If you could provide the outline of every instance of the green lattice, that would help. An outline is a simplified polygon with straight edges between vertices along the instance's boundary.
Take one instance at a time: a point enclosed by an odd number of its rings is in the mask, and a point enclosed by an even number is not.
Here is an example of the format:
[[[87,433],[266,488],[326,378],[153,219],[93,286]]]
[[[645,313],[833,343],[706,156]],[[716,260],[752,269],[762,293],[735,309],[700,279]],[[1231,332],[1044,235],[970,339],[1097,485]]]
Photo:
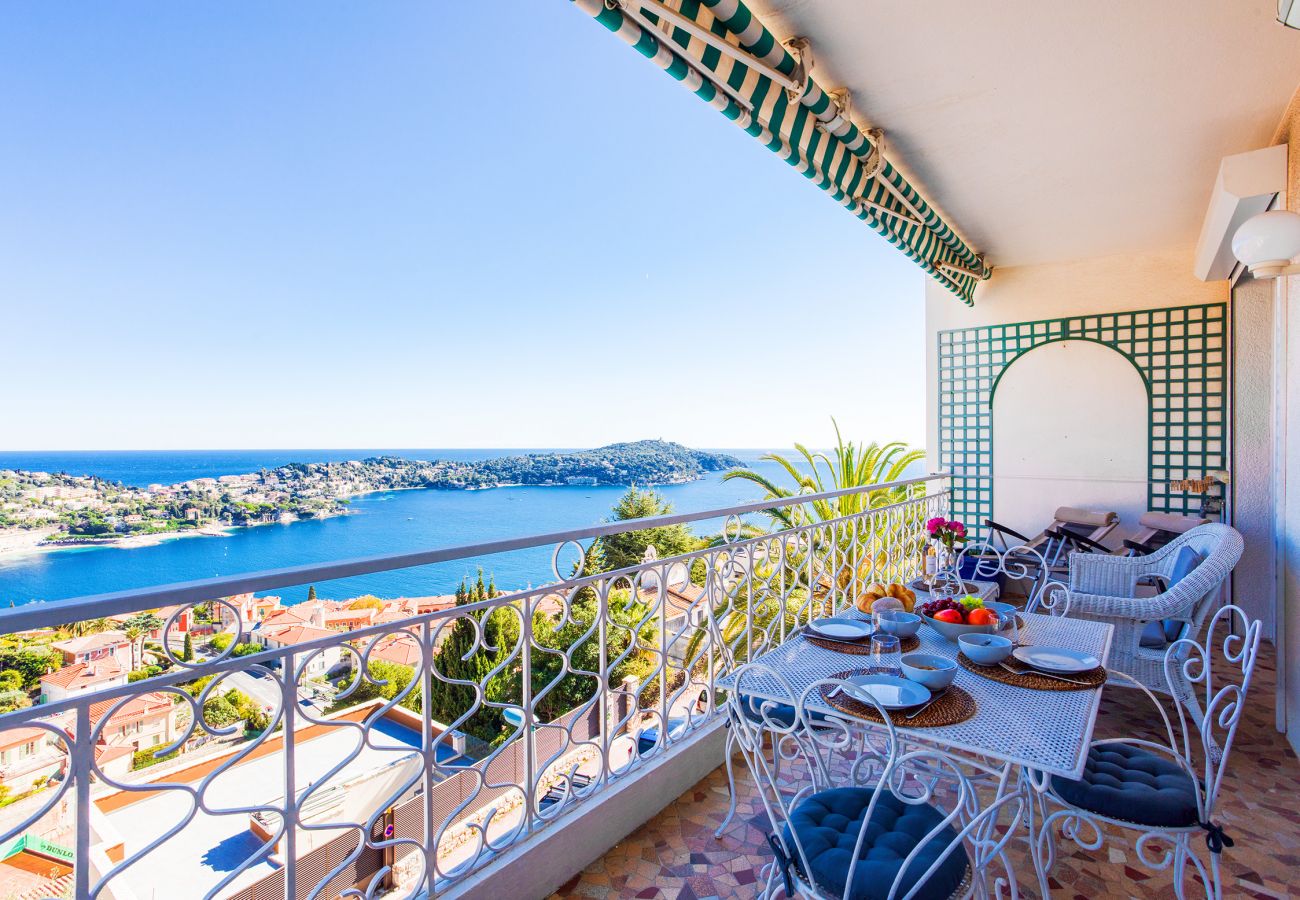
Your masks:
[[[973,525],[981,525],[993,512],[993,428],[992,401],[998,380],[1009,365],[1031,349],[1060,340],[1090,340],[1112,348],[1131,361],[1147,386],[1149,405],[1148,509],[1179,513],[1198,513],[1204,495],[1170,490],[1170,481],[1199,478],[1226,467],[1226,307],[1225,303],[1102,314],[943,331],[938,334],[939,400],[938,417],[940,468],[953,473],[952,509],[955,515]],[[1086,379],[1078,387],[1087,391]]]

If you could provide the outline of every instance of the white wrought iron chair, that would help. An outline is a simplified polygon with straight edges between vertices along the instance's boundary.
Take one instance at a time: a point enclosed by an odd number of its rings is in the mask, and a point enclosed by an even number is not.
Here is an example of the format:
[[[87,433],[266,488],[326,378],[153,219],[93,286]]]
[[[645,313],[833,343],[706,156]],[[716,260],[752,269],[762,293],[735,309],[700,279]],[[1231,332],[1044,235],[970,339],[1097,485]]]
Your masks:
[[[1008,811],[1013,823],[1020,820],[1021,796],[1008,794],[981,810],[973,783],[953,758],[930,748],[902,752],[897,735],[884,711],[869,698],[887,724],[872,725],[810,707],[809,700],[846,683],[833,679],[817,682],[796,696],[781,675],[759,663],[741,667],[727,707],[736,742],[750,769],[772,829],[767,838],[775,859],[764,868],[765,884],[761,897],[771,897],[779,887],[788,897],[841,898],[848,900],[990,896],[989,873],[995,863],[1003,873],[994,880],[997,887],[1015,886],[1015,875],[1004,852],[1016,828],[997,829],[999,815]],[[781,742],[782,773],[775,772],[764,747],[764,737]],[[768,698],[754,708],[739,700],[743,696]],[[808,773],[802,785],[791,785],[792,772]],[[864,741],[860,733],[864,726],[872,730],[872,740]],[[816,727],[806,727],[815,716]]]
[[[1171,688],[1165,677],[1165,645],[1143,646],[1143,634],[1152,622],[1161,623],[1167,643],[1176,645],[1185,638],[1195,639],[1217,603],[1221,587],[1240,558],[1244,546],[1240,534],[1230,526],[1212,523],[1191,529],[1152,554],[1139,557],[1121,557],[1081,553],[1070,555],[1068,615],[1112,623],[1115,627],[1108,669],[1126,674],[1151,691],[1164,692]],[[1137,597],[1139,585],[1156,577],[1168,586],[1152,596]],[[1179,700],[1190,697],[1185,688],[1175,684]]]
[[[1221,607],[1211,620],[1204,645],[1184,637],[1166,649],[1164,659],[1169,692],[1176,697],[1175,682],[1188,684],[1203,699],[1205,716],[1198,720],[1195,705],[1177,702],[1178,731],[1155,694],[1134,680],[1132,685],[1144,691],[1158,711],[1168,744],[1130,737],[1098,740],[1091,745],[1084,777],[1077,781],[1055,776],[1037,786],[1046,812],[1037,838],[1042,859],[1049,870],[1054,861],[1056,828],[1085,850],[1098,850],[1104,842],[1104,824],[1139,834],[1134,845],[1142,864],[1158,871],[1172,866],[1176,895],[1182,899],[1188,863],[1199,873],[1209,898],[1222,898],[1220,855],[1234,844],[1215,821],[1215,810],[1234,737],[1242,715],[1260,643],[1261,622],[1250,620],[1238,606]],[[1225,664],[1234,677],[1216,688],[1215,665]],[[1203,833],[1209,854],[1208,868],[1197,852],[1194,838]],[[1214,653],[1220,636],[1221,658]]]

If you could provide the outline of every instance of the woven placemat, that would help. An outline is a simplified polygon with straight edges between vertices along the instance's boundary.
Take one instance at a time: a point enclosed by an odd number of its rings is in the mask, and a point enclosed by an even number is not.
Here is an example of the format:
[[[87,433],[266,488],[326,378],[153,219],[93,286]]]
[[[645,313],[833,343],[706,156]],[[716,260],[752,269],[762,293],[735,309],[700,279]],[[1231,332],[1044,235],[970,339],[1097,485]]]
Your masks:
[[[913,718],[907,718],[910,709],[894,710],[887,711],[894,725],[901,727],[938,727],[957,724],[973,717],[978,709],[973,696],[954,683],[948,687],[944,694]],[[835,690],[835,685],[823,685],[820,690],[823,700],[837,710],[868,721],[881,722],[881,717],[876,707],[859,702],[842,692],[833,698],[829,695]],[[841,680],[860,675],[873,674],[897,674],[897,672],[873,668],[855,669],[837,673],[829,677]]]
[[[871,651],[869,638],[860,642],[845,642],[820,639],[804,631],[804,636],[809,642],[818,647],[838,652],[855,655],[869,655]],[[914,635],[900,639],[900,653],[911,653],[920,647],[920,639]]]
[[[1065,681],[1036,672],[1013,658],[1006,660],[1007,665],[1021,669],[1019,672],[1011,672],[999,665],[989,666],[978,665],[972,661],[963,653],[959,652],[957,658],[959,664],[972,673],[991,680],[1013,686],[1045,691],[1073,691],[1090,690],[1104,685],[1107,675],[1105,668],[1100,667],[1081,673],[1073,673],[1061,676],[1072,680]],[[1077,681],[1083,684],[1072,683]]]

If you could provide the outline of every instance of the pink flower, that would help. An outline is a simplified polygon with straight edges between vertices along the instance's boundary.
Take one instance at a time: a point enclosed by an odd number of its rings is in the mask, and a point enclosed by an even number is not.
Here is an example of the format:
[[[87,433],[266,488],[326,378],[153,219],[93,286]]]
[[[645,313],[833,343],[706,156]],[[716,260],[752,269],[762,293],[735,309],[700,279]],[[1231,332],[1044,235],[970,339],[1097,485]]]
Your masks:
[[[936,533],[939,529],[947,525],[947,521],[941,516],[927,520],[926,527],[929,533],[932,534]]]
[[[947,524],[950,529],[958,535],[962,535],[966,533],[966,528],[962,522],[955,520],[950,520]]]

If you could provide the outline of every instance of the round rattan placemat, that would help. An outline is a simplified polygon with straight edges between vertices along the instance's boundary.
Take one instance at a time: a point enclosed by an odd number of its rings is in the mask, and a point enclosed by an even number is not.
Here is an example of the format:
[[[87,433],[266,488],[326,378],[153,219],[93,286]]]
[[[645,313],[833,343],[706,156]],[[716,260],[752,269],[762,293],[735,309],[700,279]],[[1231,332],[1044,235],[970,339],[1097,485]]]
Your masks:
[[[892,710],[887,712],[895,726],[916,728],[935,727],[957,724],[973,717],[978,709],[973,696],[954,683],[941,696],[913,718],[907,718],[910,709]],[[835,709],[858,718],[876,722],[883,721],[877,708],[860,702],[842,693],[832,698],[830,694],[836,689],[833,685],[823,685],[820,689],[823,700]],[[841,680],[860,675],[881,673],[886,670],[875,667],[839,672],[829,677]]]
[[[961,666],[972,673],[990,680],[1013,686],[1045,691],[1073,691],[1090,690],[1104,685],[1107,675],[1103,666],[1085,672],[1060,676],[1071,680],[1067,681],[1041,674],[1009,657],[1005,664],[1021,670],[1016,672],[1009,671],[1000,665],[984,666],[975,663],[960,651],[956,659]]]
[[[833,640],[826,640],[815,637],[805,631],[803,636],[811,643],[817,647],[843,653],[855,655],[869,655],[871,651],[869,639],[859,642],[844,642]],[[906,653],[913,652],[920,647],[920,639],[914,635],[909,637],[900,639],[900,653]]]

